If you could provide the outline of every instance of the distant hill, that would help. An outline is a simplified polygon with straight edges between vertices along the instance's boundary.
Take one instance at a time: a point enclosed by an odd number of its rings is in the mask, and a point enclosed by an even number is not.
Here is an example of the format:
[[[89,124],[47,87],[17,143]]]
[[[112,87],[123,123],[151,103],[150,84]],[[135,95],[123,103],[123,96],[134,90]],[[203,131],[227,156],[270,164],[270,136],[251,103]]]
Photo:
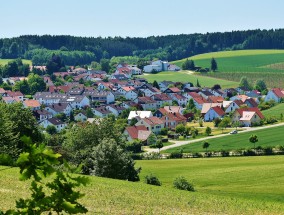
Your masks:
[[[95,60],[98,61],[103,58],[110,58],[114,56],[136,56],[150,60],[156,58],[172,61],[203,53],[227,50],[258,49],[284,49],[284,29],[268,30],[261,30],[236,31],[220,33],[221,32],[201,34],[188,34],[161,36],[153,36],[145,38],[140,38],[136,37],[132,38],[128,37],[124,38],[120,37],[97,38],[91,37],[77,37],[65,35],[57,36],[45,35],[41,36],[35,35],[28,35],[12,38],[0,39],[0,58],[20,58],[31,59],[30,51],[35,49],[60,50],[65,52],[78,51],[86,52],[88,58],[91,52],[95,56],[87,61]],[[86,62],[86,58],[81,61]]]
[[[211,77],[220,78],[232,81],[239,81],[242,76],[246,76],[253,82],[258,79],[264,79],[269,87],[283,87],[284,83],[284,50],[239,50],[235,51],[230,51],[214,52],[197,55],[188,58],[194,60],[196,66],[200,66],[206,68],[210,68],[210,62],[212,57],[214,57],[218,64],[218,71],[213,73],[203,74]],[[179,66],[181,66],[186,59],[187,58],[181,60],[172,62]]]

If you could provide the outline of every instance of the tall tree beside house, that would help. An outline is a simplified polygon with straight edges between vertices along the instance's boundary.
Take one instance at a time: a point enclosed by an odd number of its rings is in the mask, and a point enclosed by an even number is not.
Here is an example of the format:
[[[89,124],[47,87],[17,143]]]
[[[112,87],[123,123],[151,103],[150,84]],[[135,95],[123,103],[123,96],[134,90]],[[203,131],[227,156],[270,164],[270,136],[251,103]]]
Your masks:
[[[154,87],[158,89],[160,89],[158,82],[155,80],[153,82],[153,87]]]
[[[251,85],[250,85],[248,80],[247,77],[243,76],[243,78],[242,76],[239,84],[239,87],[243,87],[247,89],[251,89]]]
[[[111,68],[110,65],[110,60],[108,59],[101,59],[100,62],[101,67],[102,71],[104,71],[108,73],[109,73]]]
[[[111,139],[103,139],[101,143],[95,147],[92,153],[93,164],[91,172],[91,175],[95,175],[97,176],[118,179],[132,181],[139,181],[139,174],[142,168],[135,168],[135,163],[129,154],[124,151],[122,147],[116,144],[115,140]]]
[[[55,72],[63,71],[64,70],[66,71],[65,65],[63,61],[60,56],[53,54],[51,58],[47,63],[46,67],[47,71],[48,74],[51,75]]]
[[[210,127],[206,127],[205,134],[206,132],[207,136],[210,136],[211,132],[212,134],[212,129]]]
[[[194,70],[195,68],[195,64],[193,60],[186,59],[186,60],[182,65],[182,69],[185,70]]]
[[[263,81],[265,80],[259,79],[257,80],[256,80],[255,84],[254,89],[260,91],[258,92],[263,92],[267,90],[267,87],[265,82]]]
[[[214,57],[213,59],[212,57],[211,62],[211,70],[215,72],[218,68],[217,62]]]
[[[201,87],[201,86],[198,79],[197,80],[197,84],[196,85],[197,87]]]

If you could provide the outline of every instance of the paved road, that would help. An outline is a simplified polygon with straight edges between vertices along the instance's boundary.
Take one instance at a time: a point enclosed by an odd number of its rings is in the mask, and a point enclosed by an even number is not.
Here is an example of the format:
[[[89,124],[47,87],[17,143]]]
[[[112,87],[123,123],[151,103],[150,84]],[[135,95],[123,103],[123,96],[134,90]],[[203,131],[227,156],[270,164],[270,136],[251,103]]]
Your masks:
[[[170,140],[175,144],[167,146],[166,146],[161,149],[162,150],[166,150],[168,149],[177,147],[196,142],[203,141],[207,140],[221,137],[226,136],[233,135],[231,134],[220,134],[222,135],[211,136],[203,138],[191,140],[181,141]],[[284,123],[281,123],[277,124],[260,127],[256,127],[248,128],[246,130],[242,131],[239,132],[242,133],[243,133],[252,131],[265,129],[274,127],[283,126],[284,126]],[[149,149],[146,153],[156,152],[160,151],[157,149]],[[283,131],[284,133],[284,130]]]

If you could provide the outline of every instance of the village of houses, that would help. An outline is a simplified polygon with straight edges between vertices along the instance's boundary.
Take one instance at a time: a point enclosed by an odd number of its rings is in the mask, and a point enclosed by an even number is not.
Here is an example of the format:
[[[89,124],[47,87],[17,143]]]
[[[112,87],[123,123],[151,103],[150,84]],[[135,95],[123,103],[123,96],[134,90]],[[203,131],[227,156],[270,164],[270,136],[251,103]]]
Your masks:
[[[161,71],[163,70],[178,71],[178,67],[162,61],[157,61],[145,67],[143,71],[134,65],[121,64],[117,65],[116,70],[113,74],[109,75],[103,71],[94,71],[81,68],[77,68],[67,72],[56,72],[54,75],[62,78],[67,75],[74,75],[74,82],[66,82],[61,86],[54,86],[50,77],[46,76],[43,77],[47,87],[46,92],[37,92],[32,99],[28,99],[20,92],[7,91],[0,87],[0,95],[2,98],[2,102],[8,103],[21,102],[25,108],[30,108],[41,127],[46,128],[53,125],[59,133],[68,126],[67,120],[64,122],[55,116],[63,113],[68,117],[72,111],[76,110],[75,121],[80,122],[92,123],[99,118],[104,118],[111,114],[117,117],[125,110],[136,107],[136,110],[130,111],[128,118],[129,125],[133,118],[138,119],[135,125],[126,127],[125,133],[129,141],[137,139],[145,142],[151,133],[159,134],[163,128],[174,131],[177,125],[189,123],[195,118],[194,113],[185,112],[185,108],[190,100],[192,100],[196,109],[200,111],[201,118],[205,122],[211,122],[217,118],[222,119],[226,116],[231,116],[232,123],[239,122],[239,126],[247,127],[260,125],[264,117],[258,107],[261,97],[266,101],[274,100],[278,104],[284,97],[284,90],[279,88],[271,89],[266,96],[255,90],[251,91],[243,88],[218,89],[194,87],[192,83],[183,83],[182,85],[166,80],[158,83],[158,87],[154,87],[152,83],[148,83],[145,78],[141,78],[144,72]],[[89,81],[93,81],[93,86],[87,87],[79,83],[79,80]],[[21,77],[9,78],[9,82],[13,84],[17,81],[24,79]],[[94,117],[88,118],[86,112],[86,108],[91,108]]]

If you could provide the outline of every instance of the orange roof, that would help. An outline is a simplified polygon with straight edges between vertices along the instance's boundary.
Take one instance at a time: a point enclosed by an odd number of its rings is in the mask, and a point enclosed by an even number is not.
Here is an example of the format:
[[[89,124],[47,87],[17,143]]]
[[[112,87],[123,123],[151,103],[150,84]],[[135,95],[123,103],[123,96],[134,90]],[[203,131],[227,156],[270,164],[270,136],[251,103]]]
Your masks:
[[[40,107],[40,105],[39,101],[35,100],[25,100],[23,103],[26,105],[24,106],[31,107]]]
[[[128,87],[123,87],[121,88],[127,92],[130,91],[135,90],[135,88],[131,86],[126,86]]]
[[[151,117],[142,119],[146,122],[146,123],[150,125],[154,125],[163,124],[163,121],[157,117],[153,116]]]
[[[216,106],[211,108],[220,116],[226,115],[225,114],[225,112],[218,106]]]
[[[131,138],[134,139],[138,139],[138,132],[142,130],[143,131],[147,131],[147,128],[143,125],[139,126],[132,126],[126,127],[126,130]]]
[[[169,88],[172,92],[176,93],[180,92],[180,89],[176,87],[171,87],[173,88]]]

